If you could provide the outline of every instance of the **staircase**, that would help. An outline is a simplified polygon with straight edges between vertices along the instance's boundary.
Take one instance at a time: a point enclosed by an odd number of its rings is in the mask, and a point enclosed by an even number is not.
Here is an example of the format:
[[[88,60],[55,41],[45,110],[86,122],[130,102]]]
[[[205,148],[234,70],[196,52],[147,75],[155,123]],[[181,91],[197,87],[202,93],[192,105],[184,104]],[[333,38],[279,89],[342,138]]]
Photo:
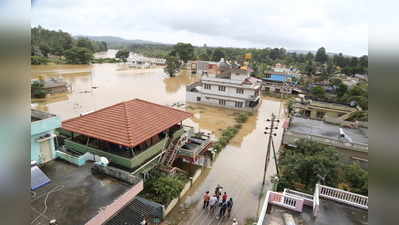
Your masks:
[[[161,160],[161,165],[163,165],[167,167],[171,167],[172,166],[177,154],[177,152],[179,149],[181,147],[186,143],[188,139],[186,135],[183,134],[183,135],[179,137],[180,138],[174,140],[170,143],[165,151],[163,158]]]

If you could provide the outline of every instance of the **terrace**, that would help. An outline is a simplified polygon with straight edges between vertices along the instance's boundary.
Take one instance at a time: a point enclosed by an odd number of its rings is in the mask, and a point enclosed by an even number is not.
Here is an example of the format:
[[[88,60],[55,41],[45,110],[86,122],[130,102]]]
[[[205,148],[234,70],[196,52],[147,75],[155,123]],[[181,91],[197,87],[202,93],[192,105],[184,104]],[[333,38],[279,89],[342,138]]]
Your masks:
[[[323,225],[338,224],[342,225],[367,224],[368,220],[368,197],[349,192],[339,189],[317,184],[315,189],[314,195],[299,192],[294,190],[286,189],[282,193],[269,191],[266,196],[257,225],[286,225],[285,221],[288,215],[292,222],[305,225]]]
[[[32,193],[31,202],[31,224],[37,225],[40,224],[49,224],[50,220],[55,219],[58,224],[69,225],[96,224],[101,224],[110,218],[113,214],[131,201],[143,188],[143,181],[139,178],[135,183],[130,184],[115,178],[101,174],[95,175],[91,173],[92,163],[87,163],[80,167],[78,167],[62,160],[57,159],[49,162],[40,168],[50,179],[51,183],[38,189]]]

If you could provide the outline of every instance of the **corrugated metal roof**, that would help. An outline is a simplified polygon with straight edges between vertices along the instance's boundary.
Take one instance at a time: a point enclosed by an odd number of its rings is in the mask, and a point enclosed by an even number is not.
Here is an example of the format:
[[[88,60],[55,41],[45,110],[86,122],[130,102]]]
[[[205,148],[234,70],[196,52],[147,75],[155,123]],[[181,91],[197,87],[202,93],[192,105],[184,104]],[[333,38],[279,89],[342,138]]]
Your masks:
[[[67,120],[62,123],[62,127],[66,130],[114,143],[130,147],[133,147],[139,144],[157,134],[188,118],[192,116],[191,113],[165,106],[137,99],[132,100],[116,104],[99,110],[85,115]]]

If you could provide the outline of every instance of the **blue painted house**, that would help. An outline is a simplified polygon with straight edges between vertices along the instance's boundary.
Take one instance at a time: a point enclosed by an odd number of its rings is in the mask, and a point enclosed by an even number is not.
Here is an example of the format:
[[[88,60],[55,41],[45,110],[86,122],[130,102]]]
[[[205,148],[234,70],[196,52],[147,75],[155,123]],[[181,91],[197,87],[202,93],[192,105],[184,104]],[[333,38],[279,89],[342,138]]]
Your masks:
[[[55,145],[55,129],[61,127],[61,122],[60,118],[55,115],[40,111],[32,109],[31,112],[31,161],[34,161],[38,164],[42,164],[56,158]]]
[[[271,71],[273,72],[265,72],[266,77],[262,79],[265,81],[280,82],[287,82],[289,78],[293,77],[295,75],[291,74],[282,72],[275,72]]]

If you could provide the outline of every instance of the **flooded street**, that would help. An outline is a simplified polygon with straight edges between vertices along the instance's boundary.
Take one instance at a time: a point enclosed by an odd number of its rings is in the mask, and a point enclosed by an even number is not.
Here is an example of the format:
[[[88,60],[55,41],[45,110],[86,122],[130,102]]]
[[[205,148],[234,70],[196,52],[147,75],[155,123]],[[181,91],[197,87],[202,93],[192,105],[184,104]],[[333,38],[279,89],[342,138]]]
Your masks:
[[[264,97],[258,112],[254,113],[242,127],[238,134],[232,139],[230,143],[218,156],[210,169],[205,169],[196,184],[166,219],[165,224],[195,225],[226,224],[231,224],[231,218],[237,218],[242,225],[246,218],[252,218],[256,217],[260,201],[260,197],[267,143],[267,138],[263,131],[266,125],[266,119],[271,117],[271,113],[276,114],[282,120],[284,119],[285,109],[282,102],[276,99]],[[42,101],[35,103],[34,107],[58,115],[63,120],[77,116],[82,113],[100,109],[123,101],[138,98],[161,104],[168,105],[185,102],[185,85],[198,80],[198,76],[183,72],[177,76],[171,78],[163,72],[163,68],[141,69],[129,69],[125,64],[95,64],[90,66],[67,65],[32,66],[32,78],[36,78],[40,75],[46,77],[63,77],[70,85],[70,93],[51,96]],[[234,125],[234,111],[225,109],[193,104],[185,105],[185,110],[194,113],[193,118],[184,123],[209,132],[218,136],[224,128]],[[206,211],[202,210],[202,194],[208,190],[213,192],[217,184],[222,185],[229,196],[234,198],[234,206],[230,220],[217,220]],[[266,189],[271,189],[270,176],[275,174],[275,168],[272,153],[267,175]],[[275,139],[276,151],[281,140],[283,120],[281,121]]]
[[[266,119],[271,117],[272,112],[282,120],[278,126],[277,135],[274,139],[276,149],[277,151],[282,135],[282,126],[284,118],[284,110],[283,103],[275,99],[267,98],[263,98],[263,101],[257,113],[249,118],[238,134],[234,137],[230,143],[218,156],[214,162],[211,169],[205,169],[204,174],[206,174],[186,196],[170,215],[165,224],[171,224],[188,225],[193,224],[198,225],[225,224],[232,224],[232,218],[237,218],[241,225],[248,218],[256,218],[258,209],[261,204],[260,195],[262,187],[262,183],[267,143],[268,139],[264,133],[264,129],[267,124]],[[213,192],[215,188],[219,183],[223,187],[223,191],[227,192],[228,196],[233,198],[234,202],[234,207],[230,219],[218,220],[206,210],[202,210],[202,195],[207,191]],[[209,107],[199,106],[200,109],[193,110],[201,115],[195,115],[193,120],[200,128],[212,131],[218,134],[219,128],[225,128],[234,123],[230,112],[232,111]],[[272,186],[270,181],[270,177],[275,174],[275,166],[272,153],[267,172],[267,177],[265,190],[270,190]]]

